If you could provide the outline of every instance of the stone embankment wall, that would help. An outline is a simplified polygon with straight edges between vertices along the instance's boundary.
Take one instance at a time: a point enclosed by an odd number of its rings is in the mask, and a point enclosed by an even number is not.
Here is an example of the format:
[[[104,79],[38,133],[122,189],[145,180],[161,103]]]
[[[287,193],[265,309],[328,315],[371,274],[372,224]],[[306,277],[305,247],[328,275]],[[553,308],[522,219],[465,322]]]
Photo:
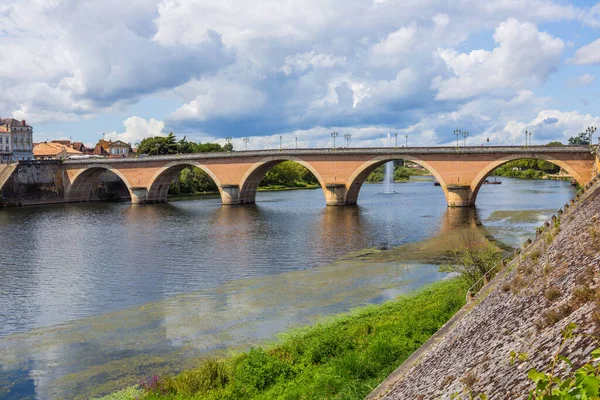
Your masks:
[[[374,399],[448,399],[457,392],[464,399],[484,392],[490,399],[524,399],[533,386],[526,376],[531,365],[518,361],[511,365],[510,351],[526,352],[539,371],[549,365],[562,339],[561,330],[571,322],[577,323],[579,333],[568,342],[562,354],[573,360],[576,366],[587,361],[591,350],[600,346],[591,335],[600,335],[600,183],[596,183],[573,204],[561,212],[560,223],[552,224],[516,258],[435,336],[399,368],[367,398]]]
[[[11,164],[0,169],[0,206],[19,206],[63,203],[67,202],[66,193],[69,184],[67,176],[58,161],[37,161],[30,163]],[[107,199],[116,200],[129,197],[129,192],[118,176],[109,172],[91,189],[89,201]]]

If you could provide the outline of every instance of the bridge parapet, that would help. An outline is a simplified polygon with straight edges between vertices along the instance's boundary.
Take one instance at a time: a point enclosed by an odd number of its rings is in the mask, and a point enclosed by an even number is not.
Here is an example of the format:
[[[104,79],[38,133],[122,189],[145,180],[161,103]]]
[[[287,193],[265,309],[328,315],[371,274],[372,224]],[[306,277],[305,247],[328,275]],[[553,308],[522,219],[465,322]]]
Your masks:
[[[88,201],[88,194],[101,171],[110,171],[123,181],[134,203],[166,202],[170,184],[185,167],[195,166],[206,172],[218,187],[223,204],[242,204],[255,202],[258,185],[270,168],[286,160],[295,161],[309,169],[320,182],[327,205],[344,205],[356,203],[362,184],[374,169],[389,161],[403,159],[419,164],[429,171],[440,184],[449,206],[461,207],[474,205],[480,188],[486,177],[502,164],[516,159],[531,158],[549,161],[563,168],[582,185],[587,184],[600,168],[597,146],[590,151],[590,146],[564,146],[560,147],[538,146],[523,147],[507,146],[480,147],[436,147],[301,149],[246,151],[226,153],[208,153],[114,159],[70,160],[64,162],[50,161],[47,167],[62,170],[59,186],[64,187],[65,201]],[[23,164],[44,168],[44,162],[31,161]]]

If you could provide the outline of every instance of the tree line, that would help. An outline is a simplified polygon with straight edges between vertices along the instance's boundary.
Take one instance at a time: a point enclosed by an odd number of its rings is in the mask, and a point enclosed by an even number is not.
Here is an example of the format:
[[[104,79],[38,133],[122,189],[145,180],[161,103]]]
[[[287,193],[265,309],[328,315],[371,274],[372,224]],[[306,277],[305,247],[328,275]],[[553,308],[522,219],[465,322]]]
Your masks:
[[[137,145],[137,154],[159,155],[182,154],[214,152],[228,152],[233,151],[233,146],[230,142],[222,146],[216,143],[196,143],[192,141],[188,141],[185,136],[181,139],[177,141],[175,136],[172,132],[165,136],[158,136],[145,138]]]

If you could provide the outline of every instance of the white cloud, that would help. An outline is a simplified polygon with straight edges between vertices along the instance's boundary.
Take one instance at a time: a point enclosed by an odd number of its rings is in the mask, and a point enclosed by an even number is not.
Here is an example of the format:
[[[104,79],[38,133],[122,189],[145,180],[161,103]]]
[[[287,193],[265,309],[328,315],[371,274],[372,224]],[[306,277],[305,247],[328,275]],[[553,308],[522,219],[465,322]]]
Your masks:
[[[591,85],[595,80],[595,76],[590,74],[585,74],[583,75],[569,79],[567,83],[572,87],[583,87]]]
[[[479,50],[474,50],[469,53],[459,53],[453,49],[441,49],[437,52],[454,75],[447,78],[438,75],[432,82],[432,88],[439,90],[436,99],[442,100],[469,98],[480,94],[492,95],[496,93],[506,94],[507,89],[522,89],[538,85],[545,81],[548,75],[555,71],[559,65],[564,43],[561,39],[552,36],[545,32],[541,32],[532,24],[526,22],[522,23],[513,18],[499,25],[494,34],[494,39],[498,46],[493,51]]]
[[[596,126],[600,124],[600,117],[595,117],[589,114],[582,114],[576,111],[565,112],[558,110],[549,109],[540,111],[535,118],[527,122],[518,122],[513,120],[508,122],[503,131],[508,137],[503,138],[510,140],[514,143],[524,142],[523,134],[526,129],[533,132],[533,144],[545,144],[551,141],[560,141],[567,144],[570,137],[575,136],[584,131],[589,126]]]
[[[28,119],[34,124],[75,121],[115,112],[123,113],[135,103],[149,96],[168,100],[155,118],[163,119],[167,130],[173,129],[181,135],[196,132],[224,136],[274,134],[316,127],[409,127],[425,119],[441,118],[439,128],[423,126],[422,132],[433,132],[440,143],[446,141],[446,116],[458,115],[456,122],[472,122],[479,131],[496,130],[507,121],[504,114],[518,93],[530,93],[560,65],[563,41],[537,29],[534,24],[552,21],[578,21],[592,26],[597,22],[599,7],[579,7],[549,0],[513,1],[499,0],[429,1],[319,0],[259,1],[249,6],[239,0],[212,2],[205,0],[71,0],[67,1],[11,0],[9,5],[0,5],[0,91],[0,112]],[[535,102],[512,111],[525,120],[539,111],[541,99],[533,97]],[[495,28],[496,49],[473,48],[473,43],[484,42]],[[517,15],[521,22],[509,19]]]
[[[574,57],[570,61],[575,64],[585,65],[586,64],[600,64],[600,39],[598,39],[582,47],[577,50]]]
[[[219,35],[212,31],[205,32],[196,45],[177,45],[165,46],[152,39],[155,28],[152,22],[157,6],[148,1],[136,0],[124,3],[116,0],[96,1],[92,0],[43,2],[32,0],[23,0],[7,6],[0,6],[2,40],[0,44],[0,89],[3,93],[0,107],[25,115],[34,123],[61,121],[91,116],[99,112],[110,112],[114,105],[137,101],[141,96],[179,85],[193,78],[215,70],[233,61],[233,54],[223,46]]]
[[[187,90],[191,90],[198,94],[196,97],[182,106],[170,115],[170,118],[174,120],[192,120],[205,121],[211,118],[232,117],[238,117],[250,114],[261,108],[265,104],[266,97],[263,93],[256,89],[238,82],[214,79],[210,79],[201,81],[191,82],[188,86]]]
[[[133,116],[126,119],[123,123],[125,128],[124,132],[110,132],[105,134],[105,140],[120,140],[127,143],[131,143],[134,146],[143,139],[147,137],[161,136],[165,136],[164,128],[164,124],[162,121],[158,121],[152,118],[148,120],[137,116]]]
[[[373,46],[371,53],[371,62],[375,65],[394,65],[401,61],[409,62],[407,58],[414,44],[417,30],[416,24],[415,23],[405,26],[393,32]]]
[[[286,57],[284,66],[280,67],[286,75],[290,75],[295,70],[302,72],[310,68],[331,68],[340,65],[344,65],[346,62],[346,57],[340,57],[329,54],[318,54],[313,51]]]

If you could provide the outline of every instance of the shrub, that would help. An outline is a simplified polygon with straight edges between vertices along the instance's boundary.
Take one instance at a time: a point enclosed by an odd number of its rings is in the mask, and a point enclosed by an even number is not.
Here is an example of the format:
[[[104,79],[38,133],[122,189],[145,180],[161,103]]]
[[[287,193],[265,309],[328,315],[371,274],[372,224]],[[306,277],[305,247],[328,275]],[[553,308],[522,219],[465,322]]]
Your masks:
[[[249,351],[246,356],[241,358],[235,368],[235,383],[247,389],[260,391],[265,389],[272,385],[280,379],[286,379],[291,376],[292,372],[290,366],[286,363],[276,358],[271,356],[261,348],[254,348]]]
[[[548,301],[553,302],[559,298],[561,297],[562,293],[561,289],[556,286],[552,285],[547,288],[544,294],[545,297]]]
[[[594,290],[587,285],[582,286],[578,287],[573,291],[572,298],[573,303],[576,307],[586,303],[594,300],[595,294]]]

